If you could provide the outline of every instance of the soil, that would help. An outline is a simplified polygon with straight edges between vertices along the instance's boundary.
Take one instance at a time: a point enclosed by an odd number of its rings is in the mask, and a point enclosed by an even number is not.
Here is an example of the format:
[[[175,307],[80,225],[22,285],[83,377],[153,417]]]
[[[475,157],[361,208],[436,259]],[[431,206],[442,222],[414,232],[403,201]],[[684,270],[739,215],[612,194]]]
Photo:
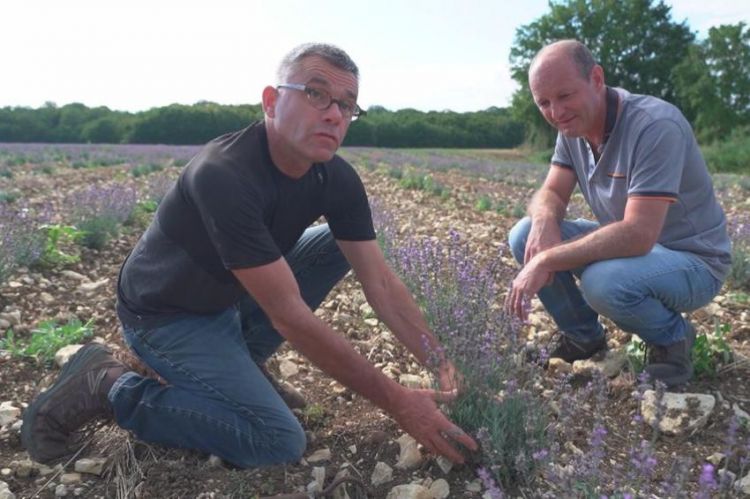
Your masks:
[[[395,485],[419,482],[427,486],[439,479],[447,480],[451,498],[479,498],[486,491],[478,482],[475,466],[455,466],[447,473],[429,455],[417,469],[401,470],[394,467],[400,451],[396,439],[403,434],[393,420],[369,403],[328,377],[287,346],[276,354],[272,368],[279,376],[280,362],[292,362],[299,371],[286,379],[305,396],[309,407],[297,413],[309,436],[306,457],[323,448],[331,450],[331,458],[320,463],[307,462],[256,470],[240,470],[194,451],[169,449],[140,442],[112,424],[103,424],[92,433],[82,455],[108,457],[107,469],[103,476],[84,475],[81,482],[68,487],[68,496],[161,498],[184,497],[260,497],[303,492],[311,481],[314,466],[325,467],[326,487],[340,470],[347,469],[356,480],[348,486],[349,497],[385,498]],[[350,155],[362,177],[370,196],[389,208],[401,232],[417,237],[447,238],[449,229],[457,229],[477,255],[494,256],[503,248],[509,230],[517,219],[508,211],[480,211],[475,207],[478,196],[489,196],[494,204],[502,199],[508,207],[522,206],[534,190],[534,184],[475,175],[470,172],[450,169],[431,173],[449,192],[440,198],[422,190],[405,190],[384,168],[374,167],[366,155],[354,150]],[[19,269],[0,288],[0,312],[20,311],[20,323],[12,326],[16,336],[24,339],[41,320],[93,319],[94,335],[114,348],[132,367],[146,371],[123,345],[115,312],[115,285],[120,264],[144,229],[147,218],[126,226],[102,251],[80,250],[81,262],[59,268]],[[694,379],[684,390],[715,395],[719,403],[705,427],[684,436],[657,438],[658,453],[666,464],[670,456],[693,457],[691,476],[697,477],[707,457],[723,450],[733,404],[750,413],[750,388],[748,384],[750,325],[747,315],[747,295],[723,291],[711,305],[690,316],[701,332],[712,331],[717,322],[730,325],[726,339],[733,350],[735,362],[722,366],[717,376]],[[317,314],[346,336],[364,356],[397,380],[400,374],[425,374],[383,326],[370,318],[359,283],[349,274],[330,295]],[[13,188],[31,205],[51,204],[55,213],[63,214],[66,194],[92,184],[127,181],[142,189],[147,179],[128,176],[128,165],[75,170],[58,164],[50,175],[42,172],[38,164],[15,166],[13,179],[0,178],[0,190]],[[638,404],[633,397],[634,377],[625,373],[609,381],[604,418],[610,431],[608,445],[610,457],[603,468],[613,470],[622,465]],[[0,402],[8,401],[22,409],[59,371],[58,367],[0,351]],[[8,469],[0,477],[18,497],[54,497],[59,475],[18,477],[13,462],[28,459],[17,432],[8,425],[0,433],[0,469]],[[748,210],[747,193],[737,186],[726,186],[718,192],[727,212]],[[584,430],[594,414],[583,406],[573,445],[585,449],[588,436]],[[393,480],[373,487],[370,478],[378,461],[393,467]],[[529,327],[529,335],[555,328],[538,303],[533,304],[538,323]],[[610,344],[625,343],[629,337],[610,326]],[[93,291],[82,290],[80,284],[106,281]],[[482,157],[505,161],[510,158],[486,153]],[[671,472],[665,464],[656,473],[662,477]],[[554,385],[553,373],[539,382]],[[165,174],[176,176],[180,169],[172,167]],[[649,439],[649,428],[635,431]],[[65,271],[73,271],[83,276],[82,280]],[[67,463],[66,472],[72,471],[73,462]]]

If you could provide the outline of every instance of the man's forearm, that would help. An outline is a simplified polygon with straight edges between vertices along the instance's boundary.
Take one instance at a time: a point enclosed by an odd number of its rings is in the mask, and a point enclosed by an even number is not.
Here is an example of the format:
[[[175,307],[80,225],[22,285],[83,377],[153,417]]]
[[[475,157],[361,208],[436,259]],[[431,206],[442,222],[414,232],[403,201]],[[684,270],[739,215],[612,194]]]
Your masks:
[[[640,230],[632,224],[620,221],[599,228],[579,238],[567,241],[546,250],[537,255],[541,267],[551,272],[575,269],[593,262],[615,258],[621,258],[639,256],[645,254],[642,234]]]
[[[307,309],[307,313],[301,311],[287,315],[283,321],[274,325],[290,343],[297,350],[324,372],[369,400],[387,412],[391,412],[397,404],[401,386],[386,376],[363,357],[345,339]]]
[[[536,192],[529,203],[527,210],[530,217],[533,223],[545,221],[553,221],[558,224],[563,220],[566,210],[566,205],[555,192],[549,189],[542,188]]]

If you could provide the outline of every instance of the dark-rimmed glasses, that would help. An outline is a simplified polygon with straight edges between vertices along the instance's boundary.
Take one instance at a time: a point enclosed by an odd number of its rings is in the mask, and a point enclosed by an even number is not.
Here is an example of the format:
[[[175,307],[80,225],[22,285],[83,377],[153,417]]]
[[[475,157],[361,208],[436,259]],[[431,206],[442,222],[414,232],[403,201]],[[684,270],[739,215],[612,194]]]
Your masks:
[[[301,91],[306,94],[308,102],[316,109],[323,111],[328,109],[332,104],[336,103],[343,117],[347,119],[352,120],[366,115],[366,112],[360,108],[356,102],[346,99],[334,99],[329,92],[321,88],[309,86],[304,84],[285,83],[277,85],[277,88],[283,88]]]

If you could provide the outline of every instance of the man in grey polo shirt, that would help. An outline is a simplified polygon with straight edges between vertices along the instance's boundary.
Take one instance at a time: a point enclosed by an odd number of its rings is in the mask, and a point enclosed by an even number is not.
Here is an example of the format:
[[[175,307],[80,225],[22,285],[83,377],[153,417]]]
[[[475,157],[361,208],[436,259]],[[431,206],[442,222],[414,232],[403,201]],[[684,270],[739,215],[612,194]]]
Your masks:
[[[696,330],[681,314],[707,304],[719,290],[730,266],[730,246],[724,213],[715,198],[712,183],[689,123],[676,107],[659,99],[605,86],[603,67],[596,64],[589,50],[580,42],[565,39],[542,48],[529,67],[530,90],[541,113],[559,132],[548,176],[530,202],[527,216],[513,228],[509,237],[513,255],[524,266],[513,282],[505,304],[509,312],[525,319],[529,299],[536,293],[562,332],[550,355],[570,362],[588,358],[607,346],[599,315],[610,318],[622,330],[639,335],[649,347],[646,371],[669,386],[681,385],[692,377],[690,354]],[[565,211],[577,184],[598,221],[564,220]]]

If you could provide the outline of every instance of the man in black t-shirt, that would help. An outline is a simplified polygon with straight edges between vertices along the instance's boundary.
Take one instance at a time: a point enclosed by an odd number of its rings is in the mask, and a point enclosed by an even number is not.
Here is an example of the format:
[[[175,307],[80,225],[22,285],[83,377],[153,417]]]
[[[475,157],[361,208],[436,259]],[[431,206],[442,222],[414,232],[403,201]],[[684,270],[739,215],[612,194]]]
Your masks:
[[[376,314],[421,362],[442,351],[405,286],[388,267],[376,241],[364,186],[351,166],[335,154],[353,118],[363,113],[357,105],[358,68],[343,50],[328,45],[310,44],[298,47],[284,58],[278,71],[279,85],[265,87],[262,96],[265,121],[212,140],[187,166],[158,209],[155,218],[124,263],[119,277],[117,309],[128,345],[166,381],[166,385],[129,371],[98,344],[86,345],[70,360],[53,386],[33,401],[23,415],[22,441],[34,460],[48,462],[69,454],[68,441],[81,426],[99,416],[113,416],[119,425],[146,441],[209,452],[243,468],[300,460],[306,444],[303,429],[263,373],[263,364],[284,340],[326,373],[379,406],[429,450],[461,463],[463,459],[454,442],[476,450],[476,443],[439,412],[436,402],[456,396],[457,376],[449,360],[441,359],[439,391],[406,389],[375,368],[312,312],[351,266]],[[309,227],[323,215],[328,223]]]

